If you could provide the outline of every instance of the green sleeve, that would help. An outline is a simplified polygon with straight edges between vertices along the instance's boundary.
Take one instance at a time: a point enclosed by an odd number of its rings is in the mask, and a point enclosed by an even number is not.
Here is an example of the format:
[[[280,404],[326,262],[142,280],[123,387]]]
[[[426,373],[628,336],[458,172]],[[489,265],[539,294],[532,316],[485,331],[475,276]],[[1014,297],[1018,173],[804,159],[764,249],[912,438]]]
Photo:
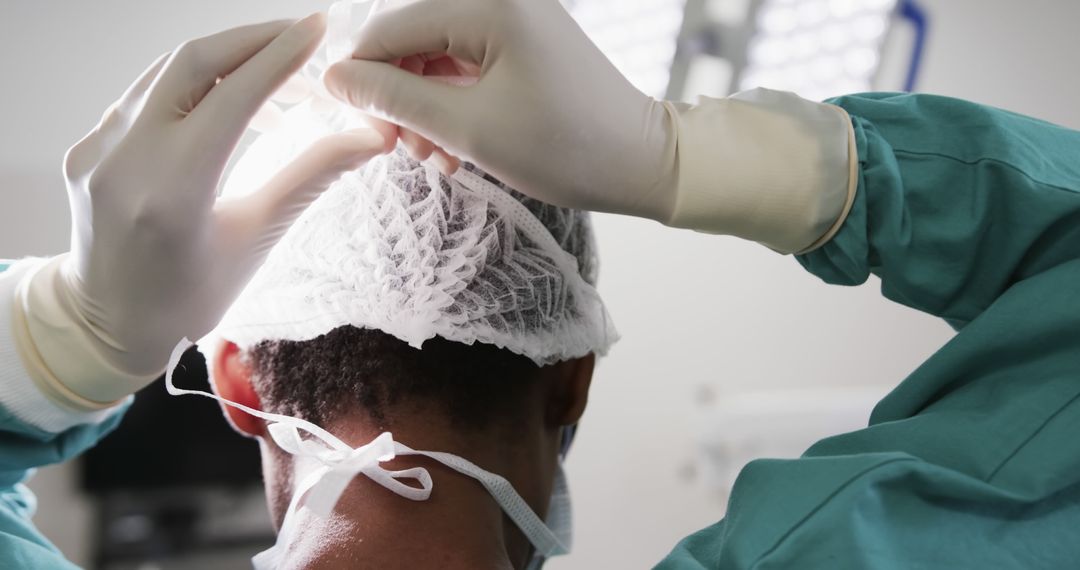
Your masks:
[[[31,520],[36,506],[36,499],[24,483],[33,474],[34,468],[62,462],[73,458],[92,446],[118,425],[123,414],[118,412],[99,424],[77,426],[59,434],[49,433],[28,425],[12,415],[9,411],[0,407],[0,568],[14,568],[57,569],[76,568],[37,529]]]
[[[851,285],[878,274],[886,297],[948,320],[959,333],[877,405],[866,429],[822,440],[795,460],[757,460],[746,467],[733,486],[726,519],[687,538],[658,566],[662,568],[854,569],[869,568],[1060,568],[1074,566],[1080,555],[1074,529],[1080,527],[1080,397],[1080,133],[999,110],[942,97],[874,94],[835,100],[853,116],[859,155],[859,186],[851,214],[834,240],[799,261],[826,282]]]
[[[859,155],[859,188],[851,211],[840,232],[825,246],[798,259],[807,269],[830,284],[861,285],[872,272],[882,279],[882,293],[889,299],[943,318],[958,329],[971,322],[1013,284],[1080,256],[1080,133],[1027,117],[950,98],[920,95],[873,94],[833,100],[852,115]]]

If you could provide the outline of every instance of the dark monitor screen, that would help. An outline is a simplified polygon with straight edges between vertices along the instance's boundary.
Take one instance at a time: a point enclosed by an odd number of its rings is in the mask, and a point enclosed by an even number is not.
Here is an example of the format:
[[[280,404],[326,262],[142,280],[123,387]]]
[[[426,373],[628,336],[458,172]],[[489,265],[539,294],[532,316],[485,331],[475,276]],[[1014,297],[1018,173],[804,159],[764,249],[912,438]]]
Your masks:
[[[166,392],[163,381],[159,379],[139,393],[117,429],[86,453],[82,462],[82,486],[93,493],[130,490],[150,490],[181,486],[243,486],[261,482],[259,449],[256,442],[239,435],[228,425],[217,402],[197,395],[171,396]],[[201,354],[193,348],[185,353],[174,375],[177,387],[209,391],[205,362]]]

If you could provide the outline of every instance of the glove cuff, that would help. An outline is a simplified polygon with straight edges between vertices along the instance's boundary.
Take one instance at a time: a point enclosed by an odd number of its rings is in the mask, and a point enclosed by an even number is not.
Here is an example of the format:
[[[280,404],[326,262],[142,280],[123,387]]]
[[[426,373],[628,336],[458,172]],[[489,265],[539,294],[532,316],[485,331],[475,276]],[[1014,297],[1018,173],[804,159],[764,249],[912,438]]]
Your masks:
[[[755,240],[781,253],[806,253],[827,242],[839,230],[855,196],[857,165],[853,128],[846,112],[836,106],[808,101],[790,93],[756,89],[724,99],[701,98],[697,106],[666,103],[677,135],[678,180],[674,208],[667,225]]]
[[[158,375],[134,375],[121,370],[107,360],[100,350],[85,318],[73,312],[71,302],[65,298],[66,285],[62,282],[61,267],[67,255],[63,254],[31,271],[21,279],[15,293],[13,316],[15,343],[20,356],[27,367],[31,378],[41,391],[57,404],[78,412],[101,410],[117,405],[126,397],[155,379]]]

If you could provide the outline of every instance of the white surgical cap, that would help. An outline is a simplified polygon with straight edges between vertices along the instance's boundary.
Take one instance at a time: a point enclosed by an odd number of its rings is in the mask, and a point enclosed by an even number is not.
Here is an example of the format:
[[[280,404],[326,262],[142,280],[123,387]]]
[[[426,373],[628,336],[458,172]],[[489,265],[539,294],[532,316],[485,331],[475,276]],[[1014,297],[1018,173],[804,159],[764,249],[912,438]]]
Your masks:
[[[542,365],[594,353],[605,354],[618,335],[595,287],[595,248],[588,213],[544,204],[505,187],[468,163],[450,178],[442,175],[433,166],[413,161],[400,149],[342,177],[311,205],[279,242],[210,336],[232,341],[244,350],[263,340],[309,340],[344,325],[381,330],[417,347],[434,336],[466,344],[487,343],[521,354]],[[309,98],[277,117],[275,128],[259,137],[236,164],[222,192],[225,199],[246,188],[255,188],[319,137],[354,126],[355,116],[318,98]]]

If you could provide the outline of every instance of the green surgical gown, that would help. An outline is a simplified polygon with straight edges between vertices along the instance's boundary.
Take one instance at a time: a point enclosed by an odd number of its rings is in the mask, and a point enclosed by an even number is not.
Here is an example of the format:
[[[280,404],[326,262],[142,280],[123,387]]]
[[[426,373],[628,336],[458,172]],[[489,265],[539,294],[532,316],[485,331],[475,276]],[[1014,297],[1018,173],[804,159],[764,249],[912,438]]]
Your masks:
[[[731,568],[855,569],[892,568],[1080,568],[1080,344],[1080,133],[1003,111],[942,97],[872,94],[835,100],[853,116],[859,157],[859,186],[852,211],[838,235],[822,248],[798,259],[807,269],[830,283],[853,285],[876,273],[888,298],[947,320],[959,333],[875,407],[867,429],[822,440],[797,460],[755,460],[738,477],[725,519],[683,540],[657,567],[664,569]],[[29,523],[33,500],[21,483],[33,467],[72,458],[114,427],[117,419],[52,435],[18,421],[10,411],[0,409],[0,568],[66,568],[71,567]]]
[[[830,284],[856,285],[877,274],[886,298],[945,319],[958,333],[876,406],[865,429],[821,440],[796,460],[754,460],[736,478],[725,519],[684,539],[657,567],[663,569],[1009,569],[1080,568],[1080,147],[1080,132],[948,97],[872,94],[836,99],[853,117],[859,160],[859,181],[854,206],[840,232],[827,245],[798,259],[805,268]]]

